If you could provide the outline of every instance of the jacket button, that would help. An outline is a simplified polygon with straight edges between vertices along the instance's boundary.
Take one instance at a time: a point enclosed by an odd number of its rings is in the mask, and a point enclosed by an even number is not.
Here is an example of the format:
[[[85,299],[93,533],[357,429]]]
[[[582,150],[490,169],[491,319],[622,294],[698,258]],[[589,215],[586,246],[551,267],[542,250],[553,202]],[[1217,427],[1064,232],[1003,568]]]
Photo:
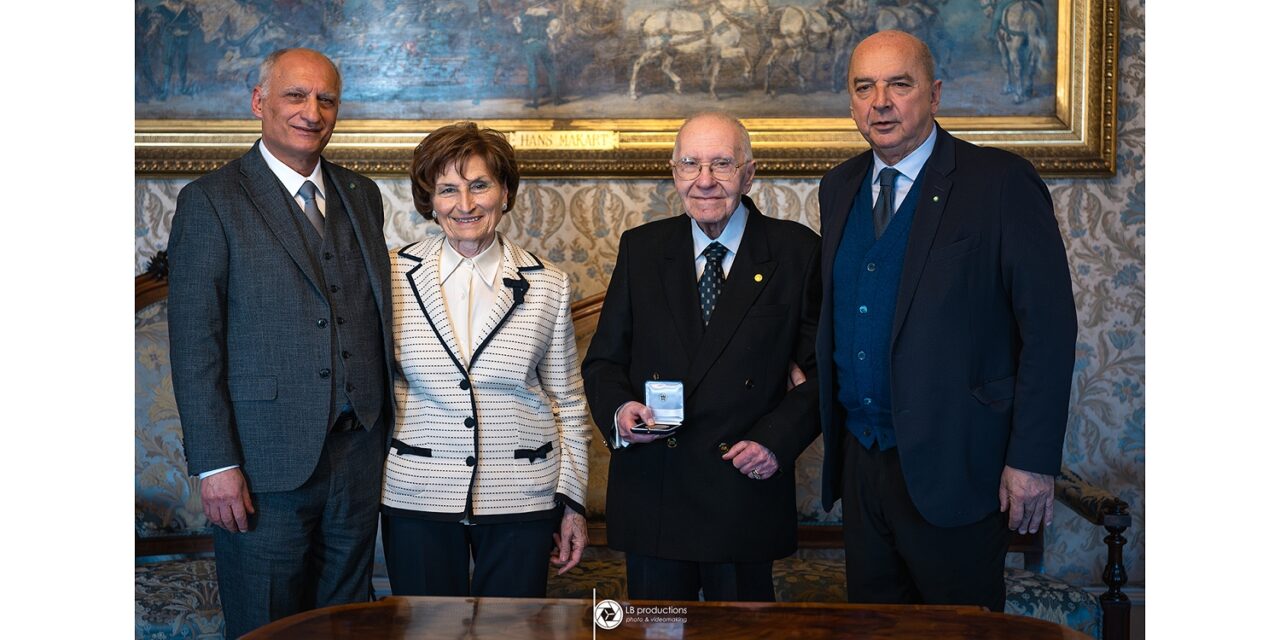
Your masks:
[[[463,379],[459,384],[459,388],[463,390],[469,390],[471,386],[469,380]]]
[[[474,428],[476,424],[474,417],[467,417],[464,421],[464,425],[468,428]]]
[[[744,383],[744,387],[748,389],[752,389],[754,386],[754,382],[750,379],[746,379]]]
[[[340,325],[344,324],[344,322],[345,322],[343,317],[339,316],[338,318],[337,316],[337,323]]]
[[[718,448],[721,453],[726,453],[729,449],[730,448],[728,444],[723,442],[719,443]]]
[[[332,374],[329,368],[324,368],[319,371],[319,377],[323,379],[327,379]]]
[[[327,319],[321,319],[317,320],[316,324],[318,328],[322,328],[322,329],[327,327],[329,323]]]
[[[340,288],[336,285],[331,285],[330,288],[331,293],[337,293],[339,289]]]
[[[653,372],[652,375],[652,379],[656,381],[661,379],[660,374],[659,372]]]
[[[677,448],[677,442],[676,437],[672,436],[667,438],[666,442],[667,448]]]
[[[324,259],[327,260],[331,260],[333,256],[334,255],[330,252],[326,251],[324,254]]]
[[[466,465],[470,467],[475,465],[476,464],[476,460],[474,456],[468,456],[466,459]]]
[[[352,392],[355,390],[355,386],[351,383],[347,383],[345,388],[348,393]]]

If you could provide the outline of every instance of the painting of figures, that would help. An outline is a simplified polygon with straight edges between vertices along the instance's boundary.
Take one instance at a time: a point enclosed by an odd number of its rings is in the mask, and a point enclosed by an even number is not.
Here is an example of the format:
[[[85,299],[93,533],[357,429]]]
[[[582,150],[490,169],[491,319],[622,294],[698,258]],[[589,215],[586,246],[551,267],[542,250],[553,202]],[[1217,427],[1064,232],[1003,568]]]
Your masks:
[[[880,29],[908,30],[932,45],[944,89],[942,116],[1040,116],[1054,114],[1059,0],[451,0],[138,0],[135,5],[135,116],[140,119],[242,120],[251,118],[248,98],[262,57],[277,47],[314,47],[329,56],[343,69],[343,119],[425,120],[531,118],[677,118],[699,109],[725,109],[745,117],[827,118],[847,115],[845,80],[849,52],[860,39]]]

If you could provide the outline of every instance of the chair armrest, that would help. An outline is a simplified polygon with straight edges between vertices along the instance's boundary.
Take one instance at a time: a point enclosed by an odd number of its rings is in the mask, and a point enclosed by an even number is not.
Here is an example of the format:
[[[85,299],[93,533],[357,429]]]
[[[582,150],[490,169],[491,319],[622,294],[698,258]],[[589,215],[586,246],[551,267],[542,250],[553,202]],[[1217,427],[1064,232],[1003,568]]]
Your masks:
[[[1102,633],[1103,640],[1129,640],[1131,603],[1121,589],[1128,582],[1123,560],[1123,547],[1127,541],[1122,534],[1132,523],[1127,503],[1111,493],[1088,483],[1075,472],[1064,468],[1055,482],[1055,498],[1093,524],[1104,527],[1108,534],[1104,540],[1108,548],[1107,561],[1102,572],[1103,581],[1107,584],[1109,590],[1098,597],[1103,610]]]
[[[1064,467],[1055,482],[1055,498],[1082,517],[1095,525],[1124,530],[1132,524],[1132,518],[1128,511],[1128,504],[1115,495],[1086,481],[1078,474]]]

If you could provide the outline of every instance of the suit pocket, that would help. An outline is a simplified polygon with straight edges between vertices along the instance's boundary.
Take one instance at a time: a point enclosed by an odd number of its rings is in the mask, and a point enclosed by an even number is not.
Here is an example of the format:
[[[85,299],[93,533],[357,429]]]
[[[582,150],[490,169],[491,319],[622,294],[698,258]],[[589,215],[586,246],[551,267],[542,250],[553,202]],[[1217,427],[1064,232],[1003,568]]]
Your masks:
[[[928,260],[929,263],[936,263],[960,257],[969,253],[976,249],[980,238],[976,234],[962,239],[939,248],[931,250]]]
[[[397,439],[391,439],[391,448],[395,454],[403,457],[408,456],[433,457],[432,449],[428,448],[411,446]]]
[[[277,396],[277,380],[275,376],[245,376],[230,379],[228,385],[230,397],[234,401],[251,401],[274,400]]]
[[[985,383],[971,390],[973,397],[983,404],[989,406],[1004,401],[1011,400],[1014,396],[1016,377],[1011,376]]]

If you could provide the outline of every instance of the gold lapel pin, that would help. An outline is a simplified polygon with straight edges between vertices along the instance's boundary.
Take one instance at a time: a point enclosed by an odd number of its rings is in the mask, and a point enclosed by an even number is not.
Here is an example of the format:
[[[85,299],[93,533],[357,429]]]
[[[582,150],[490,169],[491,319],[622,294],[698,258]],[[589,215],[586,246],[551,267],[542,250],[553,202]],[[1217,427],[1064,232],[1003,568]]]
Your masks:
[[[762,282],[763,278],[763,274],[758,273],[754,275],[754,281],[757,282]]]

